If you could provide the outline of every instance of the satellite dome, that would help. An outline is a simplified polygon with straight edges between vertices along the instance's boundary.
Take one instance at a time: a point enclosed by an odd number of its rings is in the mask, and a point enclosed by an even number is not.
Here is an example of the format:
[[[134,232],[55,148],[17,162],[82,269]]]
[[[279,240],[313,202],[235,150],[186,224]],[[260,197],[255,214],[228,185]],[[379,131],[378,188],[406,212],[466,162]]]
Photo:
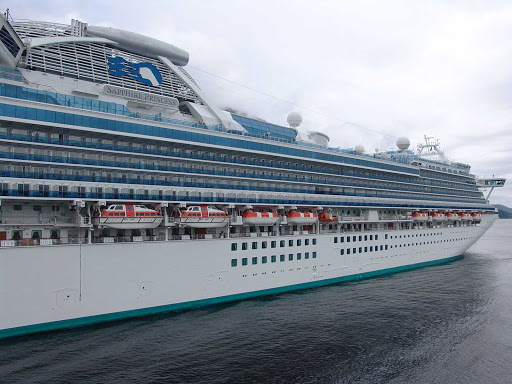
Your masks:
[[[356,145],[354,149],[354,151],[358,154],[362,154],[366,151],[365,150],[364,146],[360,145]]]
[[[408,149],[410,145],[410,141],[409,138],[405,137],[401,137],[397,139],[396,144],[399,149],[403,151]]]
[[[297,112],[292,112],[288,114],[287,121],[291,128],[297,128],[302,122],[302,116]]]

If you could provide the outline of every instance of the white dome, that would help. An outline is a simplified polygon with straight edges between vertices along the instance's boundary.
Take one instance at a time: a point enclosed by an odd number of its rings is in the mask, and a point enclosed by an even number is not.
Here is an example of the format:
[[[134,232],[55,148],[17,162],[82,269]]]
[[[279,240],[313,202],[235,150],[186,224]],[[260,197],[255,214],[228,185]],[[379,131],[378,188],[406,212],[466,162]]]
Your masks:
[[[302,116],[297,112],[292,112],[288,114],[287,121],[290,126],[290,127],[295,128],[299,126],[302,122]]]
[[[363,154],[365,151],[365,150],[364,146],[360,145],[356,145],[354,149],[355,152],[359,154]]]
[[[405,137],[401,137],[397,139],[396,144],[399,149],[403,151],[404,150],[408,149],[410,145],[410,142],[409,138]]]

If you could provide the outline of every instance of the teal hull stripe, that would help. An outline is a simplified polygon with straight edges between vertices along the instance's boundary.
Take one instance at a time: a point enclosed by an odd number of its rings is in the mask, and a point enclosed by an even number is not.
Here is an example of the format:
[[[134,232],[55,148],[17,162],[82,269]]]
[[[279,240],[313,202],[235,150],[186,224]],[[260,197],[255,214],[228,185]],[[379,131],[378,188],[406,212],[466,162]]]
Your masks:
[[[278,294],[294,290],[318,287],[341,282],[355,281],[382,275],[388,274],[434,265],[445,263],[456,260],[464,256],[460,255],[454,257],[408,265],[375,271],[328,279],[315,281],[269,289],[200,300],[154,307],[99,315],[32,325],[12,328],[0,330],[0,338],[12,337],[34,333],[56,330],[66,328],[70,328],[117,320],[167,312],[173,312],[197,308],[216,304],[242,300],[259,296]]]

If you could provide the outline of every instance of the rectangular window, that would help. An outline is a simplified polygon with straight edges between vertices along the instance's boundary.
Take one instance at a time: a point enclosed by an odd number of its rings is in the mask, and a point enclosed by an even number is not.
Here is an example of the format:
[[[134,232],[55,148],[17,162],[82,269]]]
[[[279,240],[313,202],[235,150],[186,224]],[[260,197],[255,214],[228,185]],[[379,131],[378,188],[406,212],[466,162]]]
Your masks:
[[[289,254],[288,260],[291,261],[293,261],[293,254]]]
[[[262,249],[266,249],[267,247],[267,241],[263,241],[262,244]]]
[[[388,245],[385,245],[385,250],[388,250]]]
[[[353,242],[357,241],[357,236],[353,236],[352,240]]]
[[[317,239],[315,238],[313,238],[312,244],[315,245],[317,244]]]
[[[247,258],[242,258],[242,266],[247,266],[248,260]]]
[[[353,247],[352,252],[354,255],[357,251],[357,249],[355,248],[354,249]]]
[[[373,252],[373,246],[370,246],[370,252]]]
[[[301,244],[302,240],[300,239],[298,239],[297,242],[297,246],[301,246]]]
[[[388,239],[388,234],[385,234],[385,239]]]
[[[380,249],[382,252],[383,248],[383,245],[380,245]]]
[[[359,236],[359,241],[362,241],[362,235]]]
[[[285,260],[285,255],[283,254],[281,255],[280,256],[280,262],[284,262]]]
[[[333,239],[334,243],[338,243],[338,238],[337,237],[333,237],[335,238]]]
[[[276,243],[277,245],[276,241],[271,241],[271,248],[276,248]]]
[[[316,258],[317,256],[317,252],[316,251],[312,253],[312,258]]]
[[[256,265],[257,263],[258,258],[256,257],[252,257],[252,265]]]
[[[257,249],[257,247],[258,243],[256,242],[252,242],[252,249]]]
[[[248,249],[248,245],[247,242],[243,242],[242,245],[242,250],[246,250]]]
[[[359,253],[362,253],[363,249],[362,247],[359,247]]]
[[[345,238],[344,237],[340,237],[340,242],[343,243],[344,243]]]
[[[347,254],[351,254],[351,250],[349,247],[347,250]]]
[[[368,236],[366,234],[364,237],[365,242],[366,241],[368,240]]]
[[[231,262],[231,267],[236,267],[237,265],[237,259],[232,259]]]
[[[373,240],[373,235],[370,235],[370,240]]]
[[[375,240],[378,240],[378,235],[375,235]]]
[[[340,255],[344,255],[345,251],[344,249],[340,249]]]
[[[309,244],[309,239],[305,239],[305,246],[308,246]]]
[[[302,256],[301,253],[297,253],[297,260],[301,260]]]
[[[309,252],[305,252],[305,259],[309,259]]]
[[[267,262],[267,256],[263,256],[262,259],[262,264],[266,264]]]
[[[293,240],[289,240],[289,246],[292,247],[293,245]]]
[[[285,247],[285,240],[280,240],[280,247]]]
[[[365,253],[368,252],[368,247],[364,247],[364,251]]]
[[[275,263],[276,261],[276,255],[272,255],[271,258],[271,263]]]

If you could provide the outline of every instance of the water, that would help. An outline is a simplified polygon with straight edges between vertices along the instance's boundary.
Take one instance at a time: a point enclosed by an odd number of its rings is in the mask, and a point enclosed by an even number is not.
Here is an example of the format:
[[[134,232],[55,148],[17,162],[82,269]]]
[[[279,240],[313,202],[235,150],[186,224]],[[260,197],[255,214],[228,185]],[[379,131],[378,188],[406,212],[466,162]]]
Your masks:
[[[0,341],[0,383],[162,383],[319,383],[499,383],[512,382],[512,239],[512,220],[495,222],[494,227],[467,252],[464,259],[451,263],[354,283],[337,285],[241,302],[178,314],[164,315]]]

